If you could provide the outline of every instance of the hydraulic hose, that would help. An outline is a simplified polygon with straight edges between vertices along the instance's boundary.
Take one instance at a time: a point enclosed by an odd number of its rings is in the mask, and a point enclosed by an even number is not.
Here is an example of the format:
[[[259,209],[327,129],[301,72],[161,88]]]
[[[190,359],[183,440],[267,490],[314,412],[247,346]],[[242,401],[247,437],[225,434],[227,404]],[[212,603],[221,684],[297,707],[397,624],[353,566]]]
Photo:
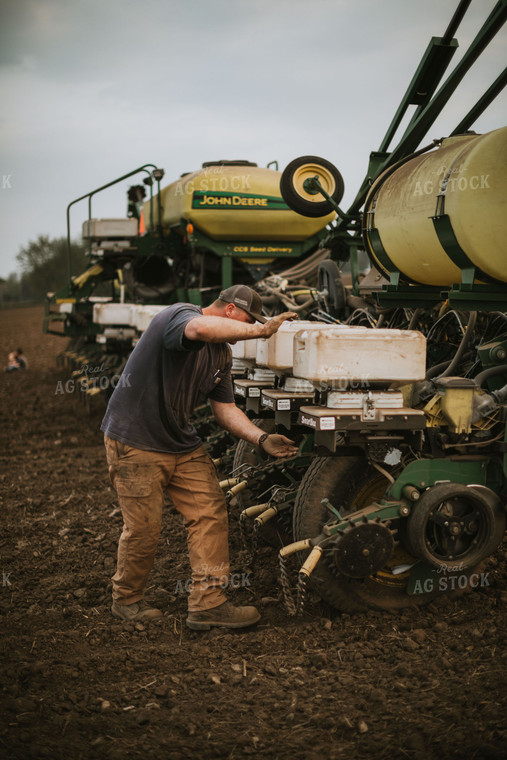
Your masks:
[[[449,377],[459,364],[472,337],[477,319],[477,312],[470,312],[470,317],[465,331],[457,351],[445,370],[440,374],[439,374],[437,379],[443,377]],[[426,374],[426,379],[431,379],[437,375],[443,363],[430,368]]]
[[[414,327],[419,317],[423,310],[420,308],[416,308],[411,318],[407,329],[410,330],[414,329]]]
[[[492,377],[503,374],[507,374],[507,364],[487,368],[477,375],[474,379],[478,386],[481,387],[484,381]]]
[[[478,420],[494,413],[498,407],[507,400],[507,384],[498,390],[474,399],[474,410],[472,419],[472,423],[477,422]]]
[[[427,370],[425,377],[426,380],[430,380],[444,370],[449,366],[452,360],[447,360],[431,367]]]
[[[298,304],[290,298],[283,294],[281,290],[265,285],[263,286],[272,294],[276,295],[286,307],[295,312],[299,312],[307,308],[315,302],[312,296],[302,304]]]
[[[503,387],[496,391],[493,391],[491,395],[495,398],[499,405],[500,404],[504,403],[507,399],[507,384],[503,386]]]

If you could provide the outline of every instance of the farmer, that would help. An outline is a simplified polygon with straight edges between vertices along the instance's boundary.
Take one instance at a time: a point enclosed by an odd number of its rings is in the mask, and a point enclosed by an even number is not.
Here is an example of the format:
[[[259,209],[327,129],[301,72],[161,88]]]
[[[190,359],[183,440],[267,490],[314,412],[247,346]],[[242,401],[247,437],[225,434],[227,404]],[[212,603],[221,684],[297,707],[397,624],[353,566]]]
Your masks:
[[[161,527],[164,490],[168,493],[175,508],[183,517],[186,528],[192,580],[188,603],[187,625],[194,630],[207,630],[212,626],[239,628],[256,623],[261,617],[254,606],[234,607],[224,594],[229,572],[228,523],[226,504],[211,460],[189,419],[196,406],[208,398],[217,423],[235,436],[262,447],[265,452],[276,457],[288,457],[298,452],[292,441],[280,434],[267,435],[235,406],[231,378],[231,352],[228,343],[254,338],[266,338],[275,333],[283,322],[298,316],[290,311],[268,319],[261,315],[262,301],[257,293],[245,285],[235,285],[221,292],[218,299],[205,308],[183,303],[172,305],[155,316],[132,353],[108,405],[102,425],[110,476],[117,493],[124,520],[123,531],[119,541],[117,567],[113,580],[112,614],[121,619],[134,621],[161,617],[163,612],[149,606],[144,599],[144,593],[154,560]]]

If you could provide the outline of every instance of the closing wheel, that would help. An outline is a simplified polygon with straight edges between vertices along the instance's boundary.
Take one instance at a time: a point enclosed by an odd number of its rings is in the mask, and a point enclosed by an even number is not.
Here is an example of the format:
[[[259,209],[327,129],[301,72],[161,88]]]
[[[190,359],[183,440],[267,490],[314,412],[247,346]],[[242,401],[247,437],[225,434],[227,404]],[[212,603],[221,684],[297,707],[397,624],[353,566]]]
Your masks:
[[[344,187],[343,179],[337,168],[327,160],[314,156],[302,156],[291,161],[283,171],[280,182],[280,189],[282,196],[289,207],[294,211],[304,216],[311,217],[318,217],[325,216],[335,210],[329,201],[316,189],[311,187],[311,182],[316,176],[322,188],[338,205],[343,197]]]
[[[382,569],[386,564],[394,552],[394,543],[393,536],[387,525],[374,521],[369,521],[365,518],[365,522],[360,522],[353,525],[349,525],[332,550],[333,561],[337,569],[342,574],[354,578],[364,578]]]
[[[501,541],[505,530],[506,518],[499,499],[490,489],[480,486],[468,486],[456,483],[441,483],[427,489],[416,503],[407,522],[407,538],[416,556],[429,564],[442,570],[457,566],[465,570],[474,566],[495,551]]]
[[[315,458],[304,477],[295,500],[293,526],[295,541],[317,536],[321,533],[323,525],[337,519],[321,502],[325,497],[344,517],[365,507],[382,497],[390,484],[386,477],[381,474],[362,457],[324,458]],[[402,539],[403,533],[398,531],[400,542],[382,568],[364,578],[355,578],[340,571],[338,558],[332,550],[325,551],[310,579],[313,589],[327,602],[343,612],[359,612],[369,608],[385,610],[424,605],[431,601],[438,595],[444,593],[438,583],[434,583],[428,592],[408,594],[407,590],[411,568],[417,561],[404,547]],[[460,571],[461,589],[474,586],[466,580],[473,573],[471,569],[467,571]],[[452,590],[458,586],[449,583],[445,593],[450,596],[461,592]],[[406,521],[391,521],[390,529],[394,530]]]

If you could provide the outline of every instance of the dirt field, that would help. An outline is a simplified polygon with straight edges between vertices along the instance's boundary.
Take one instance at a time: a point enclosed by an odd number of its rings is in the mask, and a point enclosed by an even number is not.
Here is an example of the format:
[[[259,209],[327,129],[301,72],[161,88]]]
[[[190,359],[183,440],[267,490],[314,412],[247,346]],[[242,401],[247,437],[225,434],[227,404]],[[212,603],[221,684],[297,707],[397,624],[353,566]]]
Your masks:
[[[64,348],[63,339],[41,335],[42,308],[0,311],[0,354],[4,363],[8,352],[21,345],[31,362],[27,372],[0,375],[1,469],[0,605],[1,655],[0,758],[18,758],[130,758],[184,760],[188,758],[305,758],[363,760],[431,759],[496,760],[507,757],[506,544],[489,563],[482,587],[452,602],[444,596],[417,611],[341,615],[312,598],[303,617],[290,619],[283,607],[276,560],[271,549],[262,548],[253,573],[241,567],[236,526],[231,531],[232,555],[243,586],[232,592],[233,602],[254,602],[262,612],[262,620],[252,631],[195,633],[185,627],[186,604],[184,586],[189,575],[183,531],[176,514],[167,513],[148,599],[163,609],[164,618],[151,624],[122,624],[110,615],[110,583],[122,520],[107,475],[98,413],[89,416],[74,394],[59,392],[58,381],[68,379],[56,366],[56,353]]]

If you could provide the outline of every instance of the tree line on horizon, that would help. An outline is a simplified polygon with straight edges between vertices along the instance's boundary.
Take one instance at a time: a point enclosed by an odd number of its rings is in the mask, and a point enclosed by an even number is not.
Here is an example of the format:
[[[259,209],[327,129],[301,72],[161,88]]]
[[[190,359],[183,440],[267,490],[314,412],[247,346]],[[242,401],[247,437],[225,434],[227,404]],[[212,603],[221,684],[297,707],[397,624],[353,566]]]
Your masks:
[[[46,235],[39,235],[35,241],[30,241],[25,247],[21,247],[16,257],[19,267],[19,272],[14,272],[4,279],[0,277],[0,304],[14,304],[25,301],[36,302],[43,302],[48,292],[55,292],[64,287],[68,279],[68,256],[67,241],[66,237],[52,238]],[[89,262],[84,247],[81,243],[71,242],[72,266],[72,275],[79,274],[87,268]]]

